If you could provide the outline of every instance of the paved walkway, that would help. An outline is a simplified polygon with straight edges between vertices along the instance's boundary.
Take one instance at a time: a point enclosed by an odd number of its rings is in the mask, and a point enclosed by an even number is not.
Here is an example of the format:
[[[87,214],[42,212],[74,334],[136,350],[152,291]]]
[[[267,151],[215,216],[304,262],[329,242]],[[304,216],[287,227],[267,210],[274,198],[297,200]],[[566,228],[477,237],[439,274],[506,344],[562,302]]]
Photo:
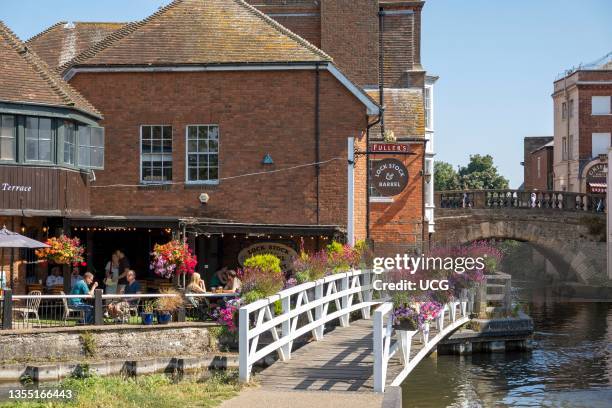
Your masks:
[[[380,408],[382,403],[383,394],[369,393],[329,392],[280,391],[263,388],[249,388],[240,392],[239,396],[225,402],[219,407],[224,408],[296,408]]]

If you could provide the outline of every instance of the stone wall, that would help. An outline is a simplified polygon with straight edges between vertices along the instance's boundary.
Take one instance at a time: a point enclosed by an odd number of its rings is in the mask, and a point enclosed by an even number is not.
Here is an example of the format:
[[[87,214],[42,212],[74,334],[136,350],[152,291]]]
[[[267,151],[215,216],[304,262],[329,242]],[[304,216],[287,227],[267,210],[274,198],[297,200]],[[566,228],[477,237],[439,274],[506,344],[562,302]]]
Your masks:
[[[105,327],[97,328],[92,326],[90,330],[75,328],[38,329],[35,333],[22,331],[0,332],[0,364],[16,362],[54,361],[120,359],[137,359],[149,357],[174,357],[184,355],[196,356],[205,354],[209,349],[210,339],[207,327],[193,324],[174,324],[166,327],[159,326]]]

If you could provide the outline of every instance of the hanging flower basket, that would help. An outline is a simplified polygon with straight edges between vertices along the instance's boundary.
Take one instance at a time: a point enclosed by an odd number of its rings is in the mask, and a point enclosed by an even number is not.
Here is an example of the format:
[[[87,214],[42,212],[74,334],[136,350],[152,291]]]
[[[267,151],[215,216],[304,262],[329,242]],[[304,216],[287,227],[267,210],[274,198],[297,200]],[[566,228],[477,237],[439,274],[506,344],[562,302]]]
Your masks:
[[[50,247],[46,248],[37,249],[35,253],[38,259],[42,261],[54,264],[61,265],[85,266],[86,264],[83,258],[84,248],[80,245],[80,241],[77,237],[73,238],[70,238],[62,234],[60,237],[51,237],[44,242]]]
[[[187,243],[179,240],[174,240],[162,245],[156,244],[152,253],[153,259],[149,268],[156,274],[164,278],[170,279],[176,275],[193,274],[197,263],[197,258],[192,252]]]

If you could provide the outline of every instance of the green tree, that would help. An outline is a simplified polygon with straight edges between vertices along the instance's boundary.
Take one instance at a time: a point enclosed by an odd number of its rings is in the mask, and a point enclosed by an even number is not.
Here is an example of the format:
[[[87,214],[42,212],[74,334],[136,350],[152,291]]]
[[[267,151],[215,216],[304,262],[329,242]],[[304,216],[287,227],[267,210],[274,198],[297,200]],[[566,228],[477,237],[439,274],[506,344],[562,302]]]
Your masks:
[[[459,177],[457,173],[454,169],[452,165],[448,163],[440,161],[436,161],[434,164],[434,189],[437,191],[442,191],[455,190],[459,188]]]
[[[481,155],[478,154],[470,156],[470,161],[468,165],[460,168],[458,174],[460,189],[507,189],[509,185],[509,180],[498,174],[497,168],[493,162],[493,157],[489,155]]]

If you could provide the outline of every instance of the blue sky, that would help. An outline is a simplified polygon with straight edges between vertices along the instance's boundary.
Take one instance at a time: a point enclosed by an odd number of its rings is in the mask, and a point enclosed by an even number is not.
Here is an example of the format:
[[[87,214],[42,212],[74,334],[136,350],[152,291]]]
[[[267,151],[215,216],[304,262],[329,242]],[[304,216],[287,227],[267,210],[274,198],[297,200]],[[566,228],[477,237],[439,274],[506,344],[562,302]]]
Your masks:
[[[440,76],[435,93],[436,145],[438,158],[454,165],[467,163],[470,153],[492,154],[501,173],[510,178],[512,188],[522,183],[522,138],[531,135],[552,135],[553,126],[551,93],[553,80],[562,71],[580,63],[588,63],[612,50],[612,0],[512,0],[431,0],[426,2],[423,15],[422,60],[425,68],[431,73]],[[170,1],[166,0],[1,0],[0,18],[22,38],[26,39],[58,21],[130,21],[143,18]]]

